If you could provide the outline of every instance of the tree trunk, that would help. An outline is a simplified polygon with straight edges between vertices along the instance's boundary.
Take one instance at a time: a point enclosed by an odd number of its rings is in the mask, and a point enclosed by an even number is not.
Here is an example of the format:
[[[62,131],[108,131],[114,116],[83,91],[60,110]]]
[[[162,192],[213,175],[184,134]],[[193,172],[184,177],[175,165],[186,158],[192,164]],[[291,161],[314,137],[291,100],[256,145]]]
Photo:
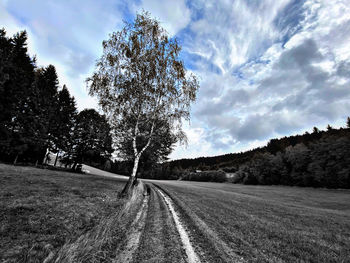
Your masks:
[[[58,158],[59,152],[58,150],[57,152],[54,164],[54,166],[56,166]]]
[[[72,167],[72,170],[75,170],[77,165],[77,161],[75,161]]]
[[[141,156],[145,150],[149,147],[151,140],[152,135],[154,130],[155,122],[153,121],[151,129],[147,143],[142,149],[140,152],[138,152],[136,144],[138,132],[139,116],[138,117],[135,127],[133,139],[133,145],[134,155],[135,157],[133,170],[131,175],[130,176],[128,181],[125,186],[120,195],[122,197],[124,197],[129,194],[130,190],[134,185],[136,178],[139,161]]]
[[[16,165],[18,158],[18,154],[17,154],[14,160],[13,165]]]
[[[46,152],[42,162],[42,165],[45,165],[47,161],[49,152],[48,147],[46,148]]]
[[[136,177],[139,161],[140,157],[139,155],[135,158],[132,173],[129,178],[128,181],[125,186],[120,195],[122,197],[124,197],[128,195],[130,191],[130,190],[134,185],[135,179],[136,181]]]

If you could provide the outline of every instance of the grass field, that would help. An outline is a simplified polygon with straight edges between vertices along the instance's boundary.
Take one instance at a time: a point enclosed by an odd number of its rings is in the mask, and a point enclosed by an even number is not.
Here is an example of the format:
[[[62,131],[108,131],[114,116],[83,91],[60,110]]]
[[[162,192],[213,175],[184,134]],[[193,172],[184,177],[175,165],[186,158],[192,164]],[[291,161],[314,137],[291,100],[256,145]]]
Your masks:
[[[199,251],[203,251],[207,262],[232,262],[236,261],[253,262],[350,262],[350,191],[291,187],[269,186],[250,186],[227,184],[169,181],[155,182],[172,197],[187,224],[194,243]]]
[[[112,213],[116,213],[124,201],[118,199],[118,194],[123,186],[124,182],[117,179],[100,177],[91,175],[74,174],[27,167],[19,167],[0,164],[0,262],[42,262],[50,253],[58,250],[63,244],[73,241],[97,225],[102,218],[106,218]]]
[[[172,214],[161,192],[170,198],[183,227],[190,237],[190,242],[202,262],[349,262],[350,254],[350,190],[335,190],[272,186],[249,186],[224,183],[215,183],[172,181],[154,181],[146,180],[138,185],[128,199],[119,199],[118,195],[125,182],[125,178],[90,168],[91,175],[85,175],[0,164],[0,262],[41,262],[49,258],[46,262],[70,262],[74,263],[103,262],[187,262],[186,253]]]

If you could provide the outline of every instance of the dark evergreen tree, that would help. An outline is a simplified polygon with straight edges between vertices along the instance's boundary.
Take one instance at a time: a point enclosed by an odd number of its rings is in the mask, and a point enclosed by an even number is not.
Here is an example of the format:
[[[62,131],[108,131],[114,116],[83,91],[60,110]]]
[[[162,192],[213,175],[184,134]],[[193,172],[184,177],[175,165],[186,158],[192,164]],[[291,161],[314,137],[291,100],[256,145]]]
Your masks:
[[[25,31],[18,33],[11,38],[7,37],[4,29],[0,29],[0,160],[17,162],[19,155],[21,161],[28,162],[36,162],[39,160],[43,160],[47,149],[54,152],[59,150],[68,151],[68,145],[72,149],[71,135],[76,113],[76,109],[74,99],[70,97],[69,91],[65,87],[58,93],[58,78],[55,67],[52,65],[42,68],[36,69],[35,60],[28,55],[27,48],[27,35]]]
[[[41,68],[36,71],[36,84],[35,86],[36,90],[35,99],[33,102],[33,106],[36,115],[35,128],[39,137],[37,143],[41,145],[44,152],[48,150],[56,153],[58,148],[57,144],[59,140],[60,135],[59,112],[58,89],[58,78],[55,67],[52,65],[50,65],[45,68]]]
[[[320,131],[317,127],[313,127],[313,132],[314,134],[318,134]]]
[[[25,31],[18,33],[11,38],[6,37],[6,33],[3,28],[0,32],[0,73],[1,71],[0,81],[0,150],[2,158],[6,160],[13,158],[17,161],[17,157],[25,151],[32,142],[32,134],[33,130],[27,120],[27,115],[30,110],[29,99],[32,95],[33,91],[33,87],[35,63],[35,59],[30,58],[27,52],[27,35]]]
[[[57,115],[56,119],[58,127],[56,131],[53,131],[55,136],[55,144],[57,153],[55,163],[56,166],[58,154],[62,151],[71,154],[74,143],[73,136],[73,132],[77,113],[76,104],[74,97],[71,97],[69,92],[65,84],[62,89],[58,93],[58,108],[56,113]]]

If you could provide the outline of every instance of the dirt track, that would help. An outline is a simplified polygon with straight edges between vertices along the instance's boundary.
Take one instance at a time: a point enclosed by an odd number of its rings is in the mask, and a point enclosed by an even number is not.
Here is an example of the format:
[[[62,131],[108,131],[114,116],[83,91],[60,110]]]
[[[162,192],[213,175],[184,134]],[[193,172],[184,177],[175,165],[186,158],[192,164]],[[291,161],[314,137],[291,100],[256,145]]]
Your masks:
[[[144,182],[150,189],[149,194],[144,197],[143,201],[144,205],[141,206],[131,228],[127,235],[128,239],[127,243],[117,255],[118,260],[115,262],[186,262],[190,263],[211,262],[244,262],[242,258],[238,255],[204,223],[201,219],[190,213],[181,205],[176,197],[174,198],[164,189],[160,185]]]
[[[274,186],[249,186],[228,184],[173,181],[159,181],[143,180],[143,184],[150,190],[143,189],[143,197],[138,199],[138,207],[133,206],[136,211],[132,214],[127,214],[132,223],[127,229],[123,246],[119,246],[115,259],[119,262],[295,262],[299,261],[310,262],[346,262],[350,255],[350,234],[348,230],[350,226],[350,190],[337,190]]]
[[[119,254],[117,262],[193,262],[188,260],[187,254],[176,226],[173,215],[170,210],[161,192],[152,185],[148,185],[150,187],[149,195],[145,191],[144,201],[148,205],[143,205],[139,211],[139,213],[143,215],[135,219],[139,223],[135,223],[140,227],[134,227],[129,235],[127,236],[135,241],[133,237],[137,236],[138,241],[133,244],[137,243],[137,247],[129,248],[124,248],[122,252]]]
[[[115,262],[180,262],[197,263],[201,262],[191,243],[187,227],[184,223],[181,216],[177,210],[170,197],[162,190],[151,183],[145,183],[145,191],[141,206],[139,207],[136,215],[129,229],[126,233],[126,237],[125,244],[119,247],[116,256]],[[82,167],[87,173],[101,176],[127,180],[128,177],[118,175],[110,173],[85,165]]]

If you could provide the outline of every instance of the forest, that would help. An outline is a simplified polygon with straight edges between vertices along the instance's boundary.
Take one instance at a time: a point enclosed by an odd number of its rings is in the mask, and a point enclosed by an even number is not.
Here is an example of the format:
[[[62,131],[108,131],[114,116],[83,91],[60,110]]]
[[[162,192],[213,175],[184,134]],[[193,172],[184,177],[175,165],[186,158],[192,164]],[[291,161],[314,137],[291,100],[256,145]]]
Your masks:
[[[56,154],[55,167],[58,159],[67,167],[72,165],[74,169],[78,163],[86,163],[101,166],[110,158],[113,151],[112,144],[111,129],[105,117],[93,109],[86,109],[78,112],[75,100],[65,85],[59,87],[58,76],[54,65],[39,68],[36,64],[36,58],[29,55],[27,48],[27,35],[25,31],[17,33],[12,37],[7,37],[5,29],[0,29],[0,162],[18,164],[45,165],[49,157],[48,152]]]
[[[315,127],[312,133],[306,132],[304,134],[285,137],[278,139],[271,139],[266,146],[243,152],[211,157],[203,157],[192,159],[183,159],[167,162],[145,172],[141,175],[148,178],[161,179],[176,179],[202,181],[213,181],[220,182],[225,181],[219,171],[225,172],[231,175],[227,180],[234,183],[270,185],[310,186],[315,187],[340,188],[350,188],[350,119],[348,116],[345,128],[334,129],[329,124],[326,131],[322,131]],[[126,167],[126,163],[120,163],[118,167]]]

